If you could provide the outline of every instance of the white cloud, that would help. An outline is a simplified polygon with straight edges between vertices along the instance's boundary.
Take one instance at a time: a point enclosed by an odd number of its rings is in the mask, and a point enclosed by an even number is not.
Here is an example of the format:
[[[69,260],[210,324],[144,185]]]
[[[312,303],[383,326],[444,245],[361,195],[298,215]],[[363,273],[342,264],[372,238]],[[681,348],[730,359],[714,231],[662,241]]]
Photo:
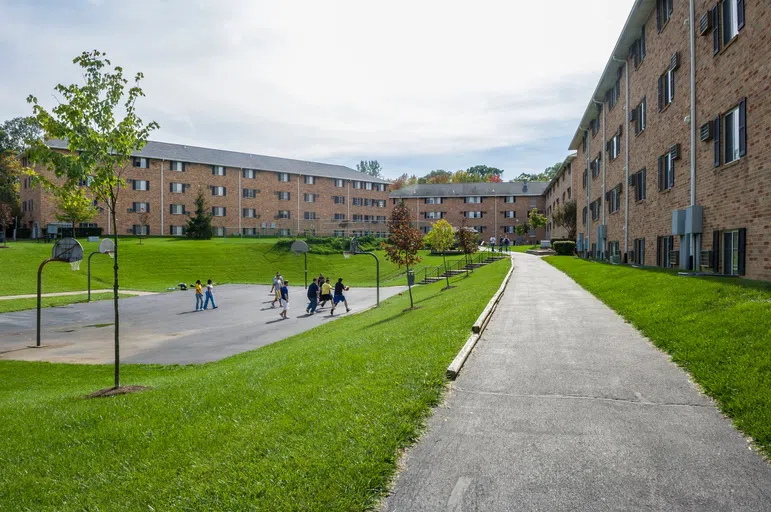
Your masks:
[[[0,90],[0,118],[29,112],[22,100],[32,91],[44,99],[59,81],[78,80],[70,60],[80,51],[93,48],[104,50],[129,71],[144,71],[147,97],[140,109],[163,126],[156,139],[305,158],[362,158],[372,155],[419,155],[481,150],[537,142],[553,124],[580,118],[631,6],[632,0],[469,1],[397,0],[377,3],[363,0],[311,1],[249,1],[191,2],[182,0],[119,2],[84,2],[76,7],[13,6],[0,1],[0,48],[10,58],[11,78]]]

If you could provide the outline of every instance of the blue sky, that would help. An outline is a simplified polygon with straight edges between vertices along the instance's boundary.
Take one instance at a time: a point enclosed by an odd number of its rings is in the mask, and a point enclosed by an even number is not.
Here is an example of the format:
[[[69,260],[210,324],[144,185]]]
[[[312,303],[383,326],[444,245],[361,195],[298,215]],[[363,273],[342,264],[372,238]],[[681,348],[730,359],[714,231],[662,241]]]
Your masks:
[[[162,125],[152,139],[355,166],[362,159],[378,159],[389,178],[405,173],[421,175],[438,168],[452,171],[482,164],[503,168],[507,180],[525,172],[537,172],[562,159],[634,0],[453,1],[401,0],[374,3],[361,0],[204,1],[164,0],[114,1],[110,0],[28,1],[0,0],[0,52],[5,76],[0,81],[0,120],[31,113],[24,99],[34,93],[45,105],[54,105],[53,86],[81,80],[70,60],[82,51],[97,48],[130,73],[143,71],[146,96],[139,106],[140,115]]]

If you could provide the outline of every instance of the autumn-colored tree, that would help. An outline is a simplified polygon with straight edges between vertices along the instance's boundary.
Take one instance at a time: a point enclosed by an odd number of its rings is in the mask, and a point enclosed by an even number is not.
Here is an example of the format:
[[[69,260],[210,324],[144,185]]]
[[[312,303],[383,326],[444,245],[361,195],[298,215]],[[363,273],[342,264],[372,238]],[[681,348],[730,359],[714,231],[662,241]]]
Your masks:
[[[503,181],[500,175],[491,175],[488,181],[494,183],[502,183]]]
[[[408,177],[409,176],[405,173],[400,176],[396,179],[392,181],[389,187],[389,191],[394,191],[403,188],[406,184]]]
[[[54,88],[57,94],[56,104],[50,112],[43,107],[34,96],[28,96],[37,124],[47,136],[65,141],[68,151],[62,152],[50,148],[41,140],[33,141],[29,152],[31,161],[49,169],[58,180],[50,180],[45,173],[38,176],[45,186],[55,189],[62,186],[71,188],[83,181],[89,182],[89,192],[111,211],[114,247],[113,274],[114,338],[115,359],[114,388],[120,388],[119,319],[119,278],[118,201],[119,191],[127,185],[122,175],[128,171],[131,155],[145,147],[150,132],[159,126],[154,122],[146,123],[137,115],[136,102],[145,95],[139,84],[143,77],[143,73],[136,73],[132,85],[124,75],[123,67],[113,65],[102,52],[96,50],[83,53],[73,60],[78,67],[85,84],[58,85]]]
[[[445,270],[447,270],[446,257],[446,251],[450,250],[454,244],[455,234],[454,229],[448,221],[441,219],[436,222],[432,225],[432,229],[425,237],[426,244],[430,246],[433,251],[442,253]],[[447,288],[450,288],[449,273],[445,272]]]
[[[381,245],[386,253],[386,258],[398,266],[398,267],[405,266],[408,274],[410,270],[410,266],[419,262],[423,259],[418,255],[418,251],[423,247],[423,236],[419,230],[411,226],[409,210],[402,200],[393,209],[388,225],[390,232],[390,238]],[[408,280],[408,289],[411,303],[410,310],[414,307],[412,292]]]
[[[464,218],[462,221],[461,226],[456,230],[455,235],[456,242],[457,244],[464,254],[468,264],[468,256],[477,252],[479,244],[479,238],[477,233],[473,229],[468,227]]]

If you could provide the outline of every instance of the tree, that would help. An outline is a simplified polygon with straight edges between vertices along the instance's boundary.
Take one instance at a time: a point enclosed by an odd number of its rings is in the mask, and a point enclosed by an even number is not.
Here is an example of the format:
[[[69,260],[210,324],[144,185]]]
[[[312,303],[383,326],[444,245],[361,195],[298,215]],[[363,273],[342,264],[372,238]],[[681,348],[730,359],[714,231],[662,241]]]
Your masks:
[[[76,226],[82,222],[88,222],[98,213],[98,209],[93,205],[93,201],[84,194],[83,190],[80,187],[70,188],[59,188],[53,191],[54,195],[57,212],[54,217],[61,222],[68,222],[72,224],[73,232],[74,237]]]
[[[533,208],[529,213],[528,217],[528,221],[529,227],[533,230],[535,230],[546,225],[548,221],[547,217],[539,213],[538,208]]]
[[[522,173],[518,176],[512,180],[513,182],[522,181],[550,181],[556,174],[560,168],[563,162],[557,162],[557,163],[545,169],[544,172],[531,174],[532,173]]]
[[[141,227],[141,231],[138,237],[140,246],[142,244],[144,233],[144,226],[147,226],[149,221],[149,211],[144,208],[141,208],[138,213],[139,213],[139,224]]]
[[[406,184],[409,177],[405,172],[398,178],[392,181],[389,187],[390,191],[394,191],[404,187]]]
[[[530,228],[529,224],[526,221],[525,223],[517,225],[515,228],[515,233],[519,236],[523,236],[529,232]]]
[[[32,141],[41,138],[42,132],[35,119],[30,117],[17,117],[6,121],[0,125],[0,206],[7,215],[7,218],[0,221],[0,228],[4,229],[13,217],[21,216],[19,178],[23,171],[19,161],[18,156],[27,150]]]
[[[371,176],[378,178],[382,178],[382,169],[378,161],[374,160],[366,161],[362,160],[357,166],[358,171]]]
[[[213,234],[213,230],[211,222],[213,216],[210,211],[206,202],[201,188],[200,187],[195,202],[196,207],[195,216],[191,216],[188,221],[186,228],[186,233],[187,237],[192,239],[207,240],[212,238]]]
[[[479,238],[477,233],[473,229],[466,226],[466,221],[464,217],[460,226],[455,233],[456,243],[463,252],[468,264],[468,256],[477,252],[479,243]]]
[[[382,244],[386,254],[386,258],[398,267],[405,266],[408,274],[410,270],[410,266],[419,262],[423,259],[417,254],[423,245],[423,238],[421,232],[417,229],[412,227],[410,221],[410,214],[408,208],[402,200],[393,209],[388,225],[390,232],[390,238]],[[414,307],[412,292],[408,280],[408,287],[411,305],[410,310]]]
[[[56,85],[57,104],[50,112],[40,105],[37,98],[30,94],[27,101],[32,105],[34,117],[46,135],[67,141],[68,153],[60,152],[50,148],[41,140],[33,141],[30,150],[30,159],[52,171],[58,181],[50,180],[46,173],[39,176],[49,189],[73,188],[82,180],[88,181],[90,193],[111,211],[114,246],[113,285],[115,369],[114,376],[114,388],[120,388],[119,297],[119,248],[117,218],[120,213],[117,207],[119,192],[126,184],[122,176],[127,169],[131,155],[145,146],[151,131],[160,127],[155,121],[145,124],[137,114],[136,101],[145,95],[139,84],[144,75],[137,72],[131,85],[123,73],[123,67],[113,65],[104,53],[95,50],[90,52],[84,52],[72,61],[81,68],[85,84]]]
[[[575,199],[565,203],[564,205],[556,207],[552,217],[555,225],[562,227],[566,230],[568,239],[575,241],[577,229],[577,208]]]
[[[442,253],[445,270],[447,270],[446,257],[446,252],[453,247],[455,236],[454,229],[448,221],[442,219],[432,224],[432,229],[425,237],[426,242],[434,251]],[[450,289],[449,273],[445,272],[447,288],[445,289]]]
[[[421,178],[419,178],[419,183],[434,184],[441,184],[450,182],[453,174],[451,172],[444,170],[440,169],[438,170],[434,170],[429,173]]]
[[[494,176],[500,177],[503,172],[503,170],[497,168],[491,167],[484,165],[478,165],[470,167],[465,171],[472,176],[477,176],[479,179],[479,181],[490,181],[490,178]]]
[[[468,171],[458,170],[453,174],[452,179],[452,183],[466,183],[483,182],[482,178],[478,175],[469,173]]]

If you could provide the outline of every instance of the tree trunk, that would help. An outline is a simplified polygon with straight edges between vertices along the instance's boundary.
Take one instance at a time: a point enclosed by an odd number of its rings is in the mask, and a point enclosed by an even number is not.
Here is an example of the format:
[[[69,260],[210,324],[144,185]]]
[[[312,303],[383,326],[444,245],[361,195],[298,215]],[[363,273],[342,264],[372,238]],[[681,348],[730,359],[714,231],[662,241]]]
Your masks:
[[[409,279],[409,274],[410,270],[408,265],[406,266],[408,278],[408,289],[410,300],[411,305],[410,308],[411,309],[414,307],[413,298],[411,290],[411,287]]]
[[[448,290],[450,286],[449,278],[449,274],[446,263],[446,254],[447,253],[443,252],[443,257],[445,272],[445,274],[447,286]]]
[[[119,284],[118,271],[119,267],[118,256],[118,246],[117,225],[115,205],[113,203],[112,210],[113,238],[114,246],[114,295],[113,299],[114,303],[114,342],[115,356],[114,379],[114,388],[120,388],[120,363],[119,340]]]

